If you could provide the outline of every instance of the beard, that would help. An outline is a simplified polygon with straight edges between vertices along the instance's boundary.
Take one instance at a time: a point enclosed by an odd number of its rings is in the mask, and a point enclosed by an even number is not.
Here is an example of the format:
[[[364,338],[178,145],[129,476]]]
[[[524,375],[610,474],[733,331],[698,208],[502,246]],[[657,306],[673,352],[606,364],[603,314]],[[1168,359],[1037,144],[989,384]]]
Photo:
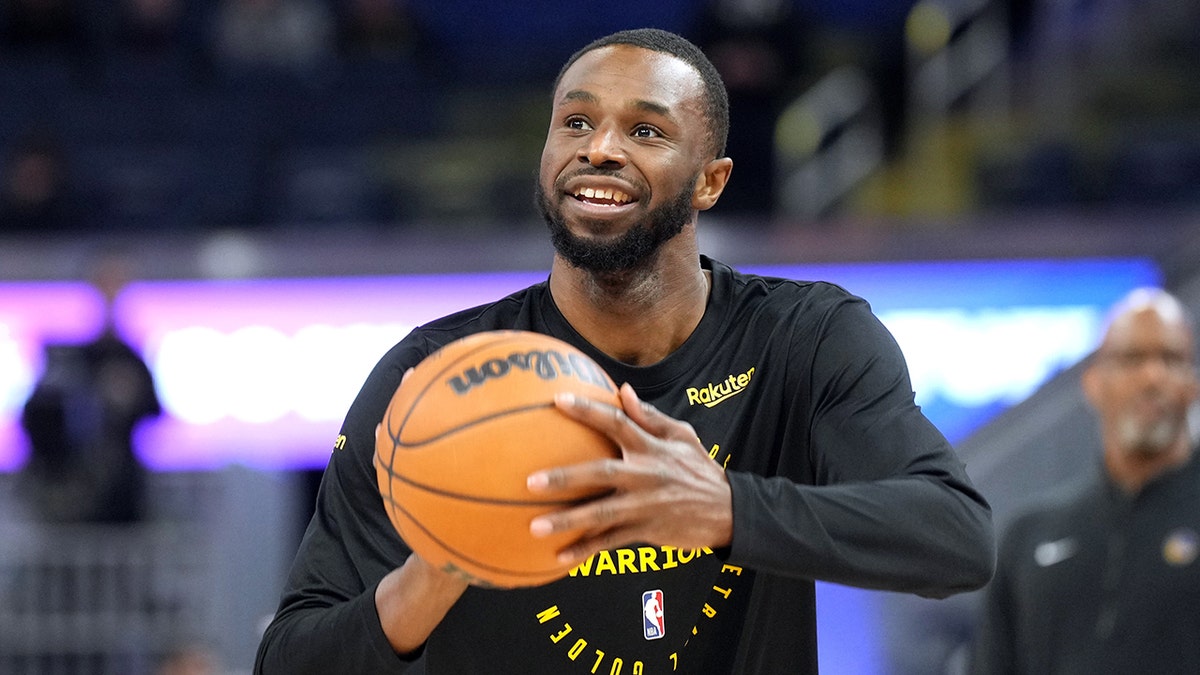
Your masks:
[[[636,224],[614,239],[606,241],[597,241],[574,234],[567,226],[561,209],[550,200],[540,181],[536,185],[536,203],[550,231],[552,244],[559,255],[573,267],[594,273],[609,274],[630,271],[648,266],[663,244],[680,234],[692,216],[692,180],[686,183],[675,197],[647,213],[645,221]],[[555,194],[562,194],[560,189]]]
[[[1184,432],[1187,418],[1168,417],[1146,422],[1139,421],[1131,415],[1125,417],[1119,422],[1118,429],[1123,446],[1128,454],[1153,455],[1161,454],[1172,448]]]

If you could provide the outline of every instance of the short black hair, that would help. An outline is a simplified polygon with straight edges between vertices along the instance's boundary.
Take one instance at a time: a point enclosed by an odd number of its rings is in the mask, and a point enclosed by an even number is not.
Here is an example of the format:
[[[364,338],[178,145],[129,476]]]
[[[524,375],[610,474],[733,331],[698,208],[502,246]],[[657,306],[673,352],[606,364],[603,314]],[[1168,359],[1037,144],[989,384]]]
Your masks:
[[[641,28],[620,31],[597,39],[578,50],[565,62],[554,82],[554,90],[556,91],[566,71],[582,56],[595,50],[614,45],[629,45],[672,56],[692,66],[700,75],[705,91],[705,103],[703,112],[709,124],[709,140],[713,158],[724,156],[729,129],[729,100],[725,85],[717,69],[698,46],[678,34],[656,28]]]

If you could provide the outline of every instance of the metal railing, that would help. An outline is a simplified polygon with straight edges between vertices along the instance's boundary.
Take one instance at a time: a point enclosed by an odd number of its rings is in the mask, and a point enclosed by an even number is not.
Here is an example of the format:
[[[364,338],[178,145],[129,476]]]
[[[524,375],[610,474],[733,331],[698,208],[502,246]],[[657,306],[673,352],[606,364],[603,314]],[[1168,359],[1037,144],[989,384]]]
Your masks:
[[[154,672],[156,663],[182,641],[193,639],[206,614],[207,563],[202,534],[187,526],[157,524],[117,526],[103,525],[51,525],[6,524],[0,532],[0,672],[16,675],[134,675]]]
[[[776,126],[775,140],[779,210],[782,215],[810,218],[825,214],[883,161],[884,150],[880,116],[868,79],[859,68],[845,66],[830,73],[785,108]]]

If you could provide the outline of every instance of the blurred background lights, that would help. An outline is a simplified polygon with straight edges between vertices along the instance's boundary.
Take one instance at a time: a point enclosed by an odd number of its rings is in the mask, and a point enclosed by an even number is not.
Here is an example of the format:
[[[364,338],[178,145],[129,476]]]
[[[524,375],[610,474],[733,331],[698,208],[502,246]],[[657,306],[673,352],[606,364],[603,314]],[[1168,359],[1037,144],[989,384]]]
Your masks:
[[[916,4],[908,16],[905,27],[905,33],[909,44],[922,55],[929,55],[937,52],[949,45],[952,29],[950,18],[943,3],[930,0],[926,0]]]

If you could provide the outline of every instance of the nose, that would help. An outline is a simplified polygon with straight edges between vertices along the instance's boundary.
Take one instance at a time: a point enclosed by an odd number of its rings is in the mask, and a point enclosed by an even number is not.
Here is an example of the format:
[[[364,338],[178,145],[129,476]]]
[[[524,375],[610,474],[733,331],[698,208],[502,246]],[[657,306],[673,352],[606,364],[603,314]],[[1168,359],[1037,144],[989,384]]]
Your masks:
[[[581,161],[595,167],[618,168],[625,166],[627,159],[622,143],[622,136],[617,132],[610,129],[597,129],[586,137],[585,142],[581,144],[577,157]]]
[[[1143,356],[1132,371],[1133,376],[1137,378],[1139,385],[1149,391],[1167,391],[1182,379],[1188,377],[1192,371],[1189,363],[1168,353],[1151,353]]]
[[[1135,375],[1138,379],[1139,386],[1148,391],[1160,391],[1168,383],[1171,373],[1162,359],[1156,357],[1146,359],[1135,369]]]

